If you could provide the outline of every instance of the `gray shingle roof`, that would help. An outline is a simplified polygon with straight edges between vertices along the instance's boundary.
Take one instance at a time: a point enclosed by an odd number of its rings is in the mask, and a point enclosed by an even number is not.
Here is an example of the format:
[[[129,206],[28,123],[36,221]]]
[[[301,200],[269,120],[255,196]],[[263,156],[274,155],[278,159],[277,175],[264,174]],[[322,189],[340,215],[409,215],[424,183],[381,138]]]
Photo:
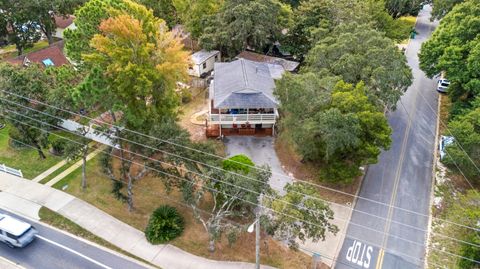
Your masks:
[[[274,80],[271,75],[269,65],[267,64],[255,62],[243,59],[240,59],[235,61],[227,63],[215,63],[214,68],[213,92],[214,108],[276,108],[279,104],[273,94],[275,86]]]
[[[199,50],[201,51],[196,52],[191,55],[192,62],[197,65],[201,64],[207,60],[208,59],[220,53],[216,50],[209,51],[203,50]]]

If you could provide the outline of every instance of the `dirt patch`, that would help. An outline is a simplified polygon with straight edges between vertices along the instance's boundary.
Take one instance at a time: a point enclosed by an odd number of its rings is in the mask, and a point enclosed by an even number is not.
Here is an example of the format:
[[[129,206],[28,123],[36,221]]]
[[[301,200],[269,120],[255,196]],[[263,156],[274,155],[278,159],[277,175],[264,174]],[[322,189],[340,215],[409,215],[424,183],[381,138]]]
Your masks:
[[[357,178],[350,185],[338,185],[319,181],[319,174],[318,167],[311,163],[305,163],[301,162],[301,158],[295,151],[293,144],[289,139],[287,133],[284,132],[279,135],[275,141],[275,149],[279,159],[286,173],[297,179],[310,182],[314,184],[322,186],[323,187],[318,187],[319,194],[325,199],[332,202],[344,204],[353,202],[353,195],[355,195],[360,185],[362,176]],[[344,192],[348,194],[342,194],[336,191]]]
[[[196,90],[195,92],[196,94],[188,104],[184,104],[180,107],[179,114],[179,122],[180,126],[187,130],[190,134],[193,141],[202,141],[206,140],[205,130],[205,126],[196,125],[191,123],[190,118],[196,113],[203,110],[208,109],[208,100],[206,97],[206,92],[207,94],[206,88],[202,90]]]

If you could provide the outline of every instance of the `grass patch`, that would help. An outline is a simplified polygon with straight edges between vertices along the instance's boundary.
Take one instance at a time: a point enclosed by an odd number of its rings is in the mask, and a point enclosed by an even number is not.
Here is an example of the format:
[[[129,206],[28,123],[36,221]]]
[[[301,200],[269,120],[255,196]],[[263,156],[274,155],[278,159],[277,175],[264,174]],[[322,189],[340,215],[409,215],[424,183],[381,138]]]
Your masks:
[[[51,180],[55,177],[59,175],[59,174],[63,172],[70,167],[74,163],[67,162],[66,164],[62,166],[46,177],[39,182],[40,184],[44,184]]]
[[[39,158],[38,152],[34,149],[29,147],[19,148],[20,149],[12,148],[9,144],[9,139],[8,132],[10,128],[8,124],[4,129],[0,130],[0,163],[22,171],[24,178],[28,179],[32,179],[43,172],[62,160],[63,158],[49,154],[45,149],[44,152],[47,158],[43,160]]]
[[[128,212],[126,204],[116,199],[112,193],[112,181],[102,173],[98,163],[98,156],[87,163],[87,190],[83,192],[80,185],[81,179],[81,169],[77,170],[53,187],[60,188],[66,184],[70,184],[66,192],[82,199],[124,222],[142,231],[144,230],[153,211],[161,205],[167,204],[176,207],[181,215],[185,218],[185,229],[182,235],[170,243],[193,254],[216,260],[255,262],[255,244],[254,246],[255,235],[245,232],[241,234],[236,244],[230,247],[226,239],[217,244],[217,250],[213,253],[208,252],[208,235],[201,224],[194,219],[191,209],[178,203],[182,201],[181,194],[176,191],[166,193],[164,186],[160,178],[155,178],[149,175],[135,183],[133,190],[135,211]],[[262,242],[261,255],[262,264],[266,264],[280,268],[311,268],[311,258],[300,251],[296,252],[289,249],[273,239],[264,237],[268,248]]]
[[[80,237],[117,252],[147,264],[154,266],[148,262],[121,249],[117,247],[105,240],[84,229],[80,226],[59,214],[45,207],[42,207],[39,212],[39,216],[42,222],[44,222],[50,225]]]
[[[18,52],[16,49],[16,45],[12,44],[1,48],[6,51],[6,52],[0,55],[0,59],[6,59],[13,58],[18,56]],[[46,40],[41,40],[33,44],[33,46],[29,48],[25,48],[22,55],[32,52],[40,50],[49,46],[48,41],[48,40],[44,39]],[[53,41],[57,41],[60,39],[56,39]]]

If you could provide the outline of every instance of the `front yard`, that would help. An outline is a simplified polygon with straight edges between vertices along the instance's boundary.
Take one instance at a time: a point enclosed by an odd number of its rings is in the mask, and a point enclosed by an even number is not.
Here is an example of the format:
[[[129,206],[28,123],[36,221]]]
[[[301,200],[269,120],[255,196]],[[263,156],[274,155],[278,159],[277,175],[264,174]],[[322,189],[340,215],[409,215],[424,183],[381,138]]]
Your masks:
[[[57,156],[52,155],[45,151],[44,152],[47,157],[45,160],[40,159],[38,152],[34,149],[29,147],[19,148],[12,148],[9,143],[9,137],[8,135],[9,127],[8,124],[5,128],[0,130],[0,164],[4,164],[15,169],[19,169],[22,171],[24,178],[32,179],[63,159]]]
[[[290,175],[297,179],[310,182],[314,184],[322,186],[317,188],[318,191],[322,198],[335,203],[344,204],[353,203],[353,196],[355,195],[361,184],[362,176],[355,178],[351,184],[343,185],[334,184],[320,181],[319,178],[319,168],[315,163],[302,162],[300,156],[295,152],[293,144],[290,140],[288,130],[283,130],[275,140],[275,151],[284,169]],[[342,194],[338,192],[344,192],[348,194]],[[335,191],[328,189],[334,189]]]
[[[216,260],[223,260],[255,262],[255,253],[254,234],[242,233],[237,242],[230,248],[226,239],[217,244],[217,250],[213,253],[208,252],[208,236],[202,225],[195,220],[191,210],[183,205],[180,193],[174,191],[167,194],[161,179],[148,176],[135,183],[133,192],[135,208],[134,212],[128,212],[127,205],[116,199],[112,193],[112,181],[102,174],[97,157],[88,162],[87,169],[88,176],[87,181],[88,187],[86,192],[82,192],[80,186],[81,172],[80,168],[53,186],[59,189],[67,185],[67,192],[88,202],[126,223],[140,230],[144,230],[151,214],[157,207],[163,204],[168,204],[177,208],[184,217],[186,222],[184,234],[170,243],[193,254]],[[269,238],[262,245],[262,254],[261,259],[262,263],[281,268],[311,268],[311,258],[304,253],[292,251],[273,239]]]

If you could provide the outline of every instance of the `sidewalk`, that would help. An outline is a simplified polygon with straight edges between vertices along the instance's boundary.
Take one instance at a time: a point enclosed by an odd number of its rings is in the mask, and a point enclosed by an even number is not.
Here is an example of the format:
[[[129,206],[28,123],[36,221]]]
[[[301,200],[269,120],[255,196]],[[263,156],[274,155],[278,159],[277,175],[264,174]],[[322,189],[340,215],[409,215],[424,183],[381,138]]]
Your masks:
[[[47,186],[52,186],[74,171],[83,165],[83,160],[80,160],[61,173],[46,183],[44,184]],[[97,149],[89,154],[88,155],[86,159],[88,161],[95,157],[97,155],[105,149],[106,148],[102,145]]]
[[[93,206],[75,197],[63,192],[41,184],[0,172],[0,207],[19,213],[38,220],[38,211],[42,205],[64,216],[87,230],[120,248],[132,254],[164,269],[232,269],[251,269],[255,266],[249,263],[239,262],[216,261],[193,255],[169,244],[163,245],[151,245],[145,238],[144,233],[122,222]],[[267,266],[263,266],[260,268],[274,268]]]

